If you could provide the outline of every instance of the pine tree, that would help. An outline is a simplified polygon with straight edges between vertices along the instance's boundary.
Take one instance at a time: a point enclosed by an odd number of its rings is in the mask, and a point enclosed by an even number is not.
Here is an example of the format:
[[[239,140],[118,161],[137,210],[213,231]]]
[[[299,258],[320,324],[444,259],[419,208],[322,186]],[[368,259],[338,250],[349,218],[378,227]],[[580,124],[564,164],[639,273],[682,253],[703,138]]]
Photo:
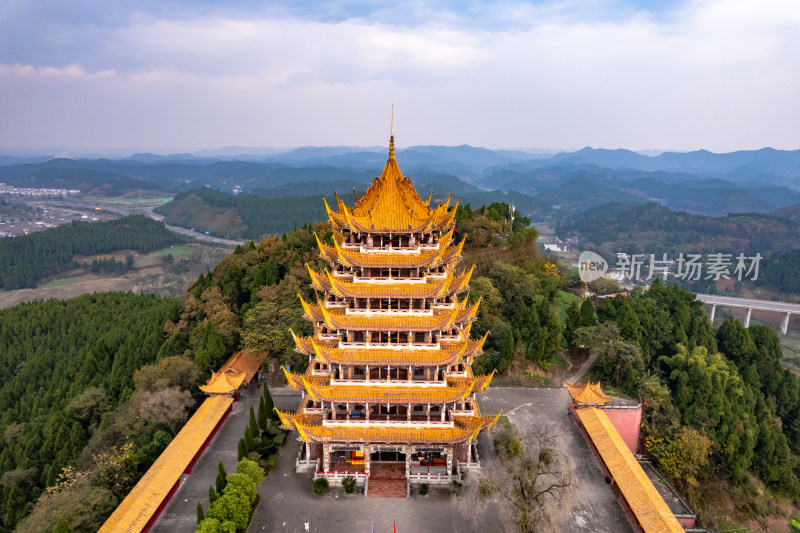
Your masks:
[[[245,451],[245,446],[244,439],[240,439],[238,443],[237,450],[237,456],[239,461],[240,461],[248,455]]]
[[[265,413],[268,419],[272,419],[274,415],[274,404],[269,390],[265,382],[264,386],[263,395],[264,401]]]
[[[245,455],[246,455],[253,451],[255,447],[255,442],[251,431],[249,427],[246,427],[244,435],[244,441]]]
[[[227,477],[227,473],[221,460],[218,464],[218,469],[219,473],[223,476],[223,478]]]
[[[641,344],[642,338],[641,324],[632,307],[627,303],[625,303],[620,310],[617,319],[617,323],[621,336],[626,340],[637,344]]]
[[[259,435],[258,423],[257,422],[254,408],[251,404],[249,411],[249,428],[252,436],[255,437]]]
[[[214,503],[218,498],[219,494],[215,491],[213,486],[209,486],[209,501],[210,505]]]
[[[265,400],[263,394],[259,400],[259,406],[257,418],[258,426],[261,432],[265,432],[267,428],[268,424],[268,418],[267,411],[265,405]]]
[[[198,525],[203,521],[205,517],[204,514],[204,510],[201,502],[198,502],[197,507],[197,521]]]
[[[215,485],[216,483],[216,492],[220,494],[221,494],[226,485],[225,476],[220,472],[217,473]]]
[[[587,327],[594,326],[596,322],[594,307],[592,302],[590,298],[586,298],[582,303],[580,308],[580,312],[579,327]]]

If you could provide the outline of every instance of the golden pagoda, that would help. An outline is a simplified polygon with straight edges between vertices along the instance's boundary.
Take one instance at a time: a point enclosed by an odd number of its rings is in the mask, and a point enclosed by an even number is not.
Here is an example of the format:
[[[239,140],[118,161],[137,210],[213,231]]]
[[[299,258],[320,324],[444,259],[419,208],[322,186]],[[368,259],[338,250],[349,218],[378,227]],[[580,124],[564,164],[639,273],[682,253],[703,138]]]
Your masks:
[[[493,375],[475,376],[471,370],[473,358],[481,355],[486,337],[470,340],[470,324],[474,321],[480,302],[468,306],[465,296],[472,270],[456,272],[464,241],[454,244],[454,223],[456,208],[449,199],[435,206],[420,197],[408,178],[404,177],[395,160],[393,135],[385,168],[354,206],[348,207],[337,195],[335,209],[324,202],[334,237],[329,245],[317,239],[321,256],[330,267],[319,273],[308,267],[314,289],[321,295],[315,302],[301,301],[306,319],[314,323],[313,337],[294,336],[297,351],[310,357],[305,374],[293,374],[284,368],[289,385],[303,393],[297,413],[278,411],[284,428],[296,429],[305,447],[297,466],[315,467],[316,475],[334,481],[351,474],[361,485],[371,479],[370,494],[377,489],[379,476],[402,478],[406,495],[410,481],[449,484],[465,468],[476,468],[474,446],[479,433],[492,427],[500,416],[482,416],[474,396],[487,388]]]

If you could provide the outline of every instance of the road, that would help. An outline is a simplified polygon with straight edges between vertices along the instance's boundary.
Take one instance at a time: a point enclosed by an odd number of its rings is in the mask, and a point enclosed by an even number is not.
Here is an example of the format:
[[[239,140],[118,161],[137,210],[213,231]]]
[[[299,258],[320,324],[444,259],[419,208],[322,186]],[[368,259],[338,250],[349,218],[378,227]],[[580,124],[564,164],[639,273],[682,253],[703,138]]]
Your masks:
[[[800,304],[775,301],[742,298],[703,294],[697,294],[697,299],[709,304],[714,304],[724,306],[736,307],[787,313],[787,312],[800,314]]]

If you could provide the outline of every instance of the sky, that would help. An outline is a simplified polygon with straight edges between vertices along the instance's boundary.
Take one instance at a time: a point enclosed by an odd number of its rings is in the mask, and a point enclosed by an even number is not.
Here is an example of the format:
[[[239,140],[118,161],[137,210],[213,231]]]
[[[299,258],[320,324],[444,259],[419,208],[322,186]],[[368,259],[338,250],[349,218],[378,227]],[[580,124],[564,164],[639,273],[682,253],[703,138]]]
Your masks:
[[[0,10],[0,153],[171,153],[224,147],[363,146],[385,145],[391,128],[393,104],[397,148],[413,145],[469,145],[493,148],[572,150],[586,146],[640,150],[706,150],[725,152],[769,146],[780,149],[800,149],[800,2],[796,0],[657,0],[411,1],[311,0],[244,1],[154,0],[115,2],[104,0],[3,0]]]

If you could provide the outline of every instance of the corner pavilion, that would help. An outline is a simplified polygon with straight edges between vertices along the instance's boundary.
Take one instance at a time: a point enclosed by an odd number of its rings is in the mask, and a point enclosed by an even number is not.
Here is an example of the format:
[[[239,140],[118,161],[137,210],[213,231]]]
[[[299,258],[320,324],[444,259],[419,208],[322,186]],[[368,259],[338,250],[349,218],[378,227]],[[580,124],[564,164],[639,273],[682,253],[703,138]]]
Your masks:
[[[407,495],[409,482],[446,483],[459,478],[463,469],[476,467],[475,443],[479,433],[494,426],[500,416],[482,416],[474,396],[486,390],[493,375],[475,376],[471,368],[474,357],[481,355],[486,337],[470,340],[470,329],[480,302],[468,307],[465,295],[472,270],[456,273],[464,242],[454,245],[454,222],[457,204],[450,207],[450,200],[431,207],[431,197],[424,201],[397,166],[392,135],[387,163],[382,173],[351,208],[336,196],[336,211],[325,204],[333,235],[332,247],[317,240],[321,256],[331,267],[320,273],[309,268],[313,288],[325,295],[314,303],[301,300],[306,318],[314,324],[313,337],[294,337],[297,351],[309,357],[308,369],[301,375],[284,370],[290,386],[302,392],[302,400],[296,413],[278,411],[283,428],[296,429],[304,446],[296,466],[315,469],[315,476],[337,481],[350,474],[361,485],[370,480],[370,495],[380,472],[403,483]]]

